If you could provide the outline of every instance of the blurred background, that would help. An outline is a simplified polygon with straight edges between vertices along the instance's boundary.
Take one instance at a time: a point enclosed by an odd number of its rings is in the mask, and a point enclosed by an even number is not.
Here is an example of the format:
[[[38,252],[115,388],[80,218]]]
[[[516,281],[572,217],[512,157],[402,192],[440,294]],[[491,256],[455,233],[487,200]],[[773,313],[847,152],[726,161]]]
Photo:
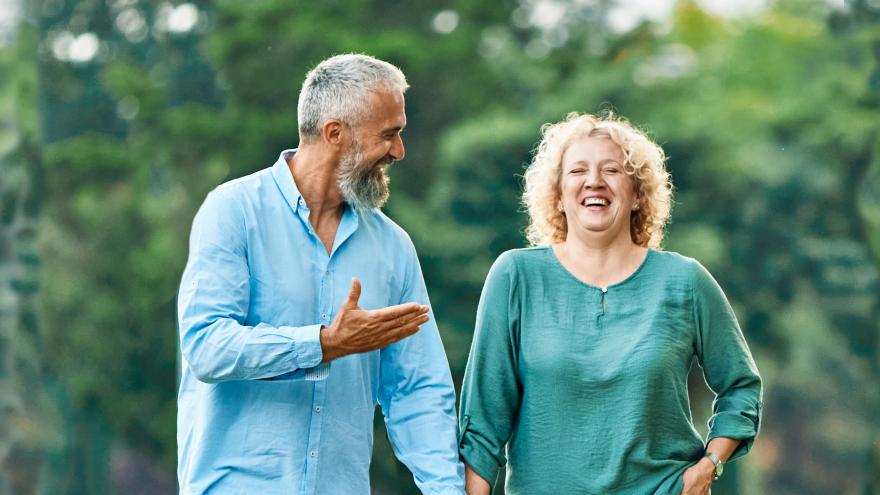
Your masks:
[[[222,182],[270,166],[282,148],[296,146],[296,95],[307,69],[334,53],[363,52],[397,63],[409,77],[407,159],[392,168],[393,195],[386,212],[411,233],[419,253],[457,387],[464,371],[479,293],[490,264],[502,251],[524,245],[519,179],[544,122],[559,121],[568,111],[617,111],[646,130],[666,148],[677,194],[665,248],[698,258],[717,277],[736,309],[766,385],[762,432],[750,455],[728,466],[714,494],[880,494],[880,285],[880,1],[772,0],[565,0],[295,1],[0,0],[0,494],[171,494],[177,491],[175,434],[177,346],[175,300],[193,215],[208,191]],[[372,471],[374,494],[417,494],[409,473],[393,457],[378,413]],[[695,421],[704,433],[712,397],[695,366],[690,386]]]

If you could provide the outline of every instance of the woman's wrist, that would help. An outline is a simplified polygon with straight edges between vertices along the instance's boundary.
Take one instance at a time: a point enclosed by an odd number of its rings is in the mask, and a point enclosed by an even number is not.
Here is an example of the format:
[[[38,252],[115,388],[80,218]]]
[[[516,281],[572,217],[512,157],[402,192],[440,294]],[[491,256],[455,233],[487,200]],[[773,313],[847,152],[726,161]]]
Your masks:
[[[695,466],[699,471],[701,473],[714,480],[715,476],[715,465],[709,457],[703,456],[698,462]]]

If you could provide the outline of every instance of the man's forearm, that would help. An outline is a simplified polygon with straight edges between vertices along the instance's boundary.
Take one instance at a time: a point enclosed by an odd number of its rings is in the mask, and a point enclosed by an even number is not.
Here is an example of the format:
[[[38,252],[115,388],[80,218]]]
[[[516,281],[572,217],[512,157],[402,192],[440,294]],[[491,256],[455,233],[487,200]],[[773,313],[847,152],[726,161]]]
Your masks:
[[[198,380],[208,383],[215,383],[232,380],[250,380],[271,378],[318,365],[322,359],[318,335],[319,325],[299,327],[274,327],[263,323],[249,328],[230,318],[221,318],[207,324],[203,318],[181,318],[181,351],[184,359]]]

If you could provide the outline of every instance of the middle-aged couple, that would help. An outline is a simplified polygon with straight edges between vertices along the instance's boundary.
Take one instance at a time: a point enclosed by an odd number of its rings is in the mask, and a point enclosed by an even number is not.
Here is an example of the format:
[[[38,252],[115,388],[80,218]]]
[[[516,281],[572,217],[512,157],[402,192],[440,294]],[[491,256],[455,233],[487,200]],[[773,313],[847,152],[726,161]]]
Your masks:
[[[323,61],[306,76],[298,101],[299,149],[283,151],[272,167],[219,186],[209,194],[193,222],[188,262],[179,293],[180,342],[183,362],[178,411],[179,479],[181,494],[368,494],[375,404],[380,404],[396,457],[408,467],[423,494],[489,494],[501,466],[507,466],[506,491],[512,494],[707,494],[725,463],[748,452],[759,429],[762,382],[733,312],[717,282],[696,260],[659,249],[670,210],[672,188],[662,149],[622,119],[574,114],[543,129],[543,138],[526,173],[524,199],[530,218],[528,237],[533,247],[504,252],[490,270],[480,302],[457,423],[454,387],[413,244],[405,232],[380,211],[389,193],[384,167],[403,158],[405,76],[394,65],[364,55],[340,55]],[[695,359],[716,396],[706,443],[693,427],[686,378]]]

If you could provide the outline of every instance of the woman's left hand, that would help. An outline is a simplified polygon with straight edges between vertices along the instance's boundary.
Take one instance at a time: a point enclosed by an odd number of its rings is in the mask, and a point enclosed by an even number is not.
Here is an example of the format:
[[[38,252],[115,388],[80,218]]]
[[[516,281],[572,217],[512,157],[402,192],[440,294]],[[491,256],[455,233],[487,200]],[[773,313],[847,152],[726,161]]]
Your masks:
[[[715,468],[714,464],[708,458],[704,457],[697,463],[689,468],[682,474],[683,484],[681,495],[708,495],[714,478]]]

